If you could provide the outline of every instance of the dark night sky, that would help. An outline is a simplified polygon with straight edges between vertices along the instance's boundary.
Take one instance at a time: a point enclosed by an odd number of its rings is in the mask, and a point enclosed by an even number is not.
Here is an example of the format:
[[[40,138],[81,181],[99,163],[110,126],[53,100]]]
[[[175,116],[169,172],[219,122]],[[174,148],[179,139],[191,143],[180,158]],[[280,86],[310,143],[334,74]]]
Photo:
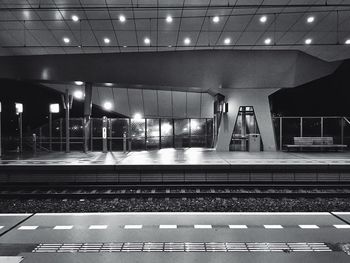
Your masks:
[[[270,96],[271,107],[273,115],[292,116],[350,116],[350,84],[350,60],[347,60],[331,75],[303,85],[299,87],[290,89],[283,89]],[[2,114],[3,132],[5,135],[13,132],[17,125],[17,118],[15,114],[14,102],[20,102],[24,104],[23,126],[25,131],[35,128],[48,122],[48,108],[50,103],[61,103],[61,98],[59,93],[44,86],[31,83],[4,79],[0,81],[0,99],[2,103]],[[83,113],[83,103],[79,102],[75,100],[73,106],[71,117],[81,117]],[[109,117],[117,117],[117,115],[105,112],[99,108],[93,106],[93,117],[101,117],[105,115]],[[54,114],[54,118],[64,117],[64,111],[61,104],[61,114]]]

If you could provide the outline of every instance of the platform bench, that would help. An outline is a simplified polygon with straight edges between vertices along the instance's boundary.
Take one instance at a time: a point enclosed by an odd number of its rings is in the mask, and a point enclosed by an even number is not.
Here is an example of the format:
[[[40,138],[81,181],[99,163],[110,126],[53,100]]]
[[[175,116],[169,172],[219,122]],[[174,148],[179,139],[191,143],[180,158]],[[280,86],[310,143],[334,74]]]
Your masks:
[[[325,150],[329,149],[342,150],[347,147],[347,145],[339,144],[334,144],[333,141],[333,137],[294,137],[294,144],[288,144],[284,146],[288,149],[286,150],[293,149],[301,150],[306,149],[314,149]]]

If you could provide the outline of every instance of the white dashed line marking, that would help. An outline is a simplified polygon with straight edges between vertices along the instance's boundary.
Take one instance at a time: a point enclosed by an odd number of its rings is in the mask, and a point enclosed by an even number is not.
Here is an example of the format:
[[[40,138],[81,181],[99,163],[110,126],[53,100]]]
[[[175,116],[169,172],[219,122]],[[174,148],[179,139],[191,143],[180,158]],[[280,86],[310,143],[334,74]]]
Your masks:
[[[300,228],[305,229],[318,229],[320,228],[316,225],[299,225]]]
[[[38,226],[22,226],[17,229],[19,230],[34,230],[38,228]]]
[[[177,229],[177,225],[159,225],[159,229]]]
[[[267,229],[283,229],[283,226],[281,225],[264,225],[264,228]]]
[[[232,229],[247,229],[248,228],[247,225],[229,225],[229,228]]]
[[[94,229],[99,230],[106,229],[109,227],[106,225],[91,225],[90,224],[89,229]]]
[[[211,229],[212,227],[212,225],[194,225],[194,228],[197,229]]]
[[[338,225],[333,225],[335,228],[340,229],[350,229],[350,225],[342,224]]]
[[[57,230],[69,230],[73,228],[73,226],[71,225],[60,225],[56,226],[52,229]]]
[[[142,225],[126,225],[125,224],[124,229],[142,229]]]

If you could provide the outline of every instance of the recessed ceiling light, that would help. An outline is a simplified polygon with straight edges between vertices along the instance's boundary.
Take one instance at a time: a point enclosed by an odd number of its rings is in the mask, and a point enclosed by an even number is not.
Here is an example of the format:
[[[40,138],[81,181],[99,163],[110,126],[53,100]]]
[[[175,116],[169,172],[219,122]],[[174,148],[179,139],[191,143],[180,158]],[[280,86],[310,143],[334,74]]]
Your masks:
[[[184,40],[184,44],[187,45],[189,45],[191,43],[191,39],[189,38],[185,38]]]
[[[150,38],[146,37],[145,39],[144,37],[144,43],[148,45],[148,44],[152,43],[151,42]]]
[[[113,83],[105,83],[106,86],[113,86]]]
[[[104,102],[103,107],[104,109],[108,111],[112,109],[113,107],[112,103],[108,101],[106,102]]]
[[[82,81],[76,81],[74,82],[75,84],[80,86],[84,84],[84,82]]]
[[[142,119],[142,115],[139,113],[135,113],[133,117],[133,119],[137,120],[141,120]]]
[[[225,40],[224,38],[224,44],[229,45],[231,43],[231,39],[230,38],[226,38]]]
[[[315,18],[314,16],[310,16],[307,18],[307,22],[310,23],[314,22]]]
[[[126,44],[125,46],[124,44],[123,48],[127,48]]]
[[[214,16],[212,20],[214,23],[218,23],[220,20],[219,16]]]
[[[308,45],[312,43],[312,40],[313,39],[309,38],[305,40],[305,44],[309,44]]]
[[[345,44],[350,45],[350,39],[347,39],[345,42]]]
[[[264,41],[265,44],[267,45],[271,44],[272,40],[271,38],[266,38]]]
[[[126,21],[126,17],[124,15],[120,15],[119,18],[120,23],[121,22],[125,22]]]
[[[263,15],[265,16],[261,16],[260,19],[261,24],[262,23],[265,23],[267,20],[267,16]]]
[[[173,19],[169,14],[166,18],[166,22],[169,23],[170,23],[174,20]]]
[[[73,21],[75,22],[79,21],[79,17],[77,15],[73,15],[72,18]]]
[[[105,44],[109,44],[110,43],[110,39],[108,38],[104,38],[104,42]]]
[[[74,97],[79,100],[83,99],[84,95],[84,93],[80,90],[76,90],[73,94]]]
[[[64,37],[63,39],[64,43],[68,44],[69,42],[70,44],[70,39],[68,37]]]
[[[173,45],[168,45],[169,48],[173,47],[171,46]]]

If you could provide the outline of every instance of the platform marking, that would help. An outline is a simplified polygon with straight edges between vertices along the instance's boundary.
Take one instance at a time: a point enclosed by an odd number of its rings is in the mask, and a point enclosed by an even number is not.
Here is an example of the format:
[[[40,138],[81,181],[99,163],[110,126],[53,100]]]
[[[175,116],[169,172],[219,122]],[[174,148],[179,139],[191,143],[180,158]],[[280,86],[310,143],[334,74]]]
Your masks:
[[[19,230],[35,230],[39,227],[37,226],[22,226],[17,229]]]
[[[229,225],[229,228],[232,229],[247,229],[248,228],[247,225]]]
[[[283,229],[283,226],[281,225],[264,225],[264,228],[267,229]]]
[[[73,228],[73,225],[59,225],[57,226],[56,226],[52,229],[57,230],[69,230]]]
[[[126,225],[125,224],[124,229],[142,229],[143,225]]]
[[[333,225],[335,228],[340,229],[350,229],[350,225],[342,224],[338,225]]]
[[[177,229],[177,225],[159,225],[159,229]]]
[[[107,229],[108,227],[108,225],[91,225],[90,224],[89,229],[93,229],[98,230]]]
[[[300,228],[305,229],[318,229],[320,228],[316,225],[299,225]]]
[[[212,227],[212,225],[194,225],[194,228],[197,229],[211,229]]]

